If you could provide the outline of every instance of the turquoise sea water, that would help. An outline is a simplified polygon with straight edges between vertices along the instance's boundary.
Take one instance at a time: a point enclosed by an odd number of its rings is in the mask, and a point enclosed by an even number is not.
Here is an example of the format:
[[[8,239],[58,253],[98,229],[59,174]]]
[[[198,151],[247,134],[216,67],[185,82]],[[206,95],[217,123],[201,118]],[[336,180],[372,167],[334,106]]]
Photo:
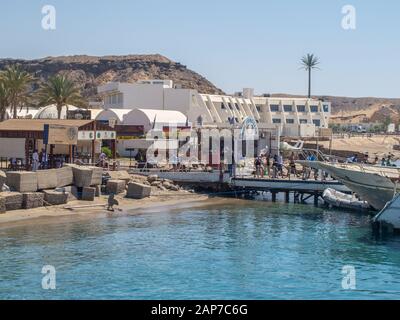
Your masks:
[[[400,299],[400,237],[390,236],[376,238],[372,232],[367,216],[358,214],[327,210],[305,205],[291,205],[266,202],[232,200],[225,204],[202,208],[168,209],[158,212],[148,212],[138,215],[109,217],[87,220],[0,229],[0,299],[360,299]],[[41,284],[43,275],[41,271],[44,264],[56,267],[56,290],[43,290]],[[344,265],[354,266],[356,271],[356,290],[342,290],[342,269]]]

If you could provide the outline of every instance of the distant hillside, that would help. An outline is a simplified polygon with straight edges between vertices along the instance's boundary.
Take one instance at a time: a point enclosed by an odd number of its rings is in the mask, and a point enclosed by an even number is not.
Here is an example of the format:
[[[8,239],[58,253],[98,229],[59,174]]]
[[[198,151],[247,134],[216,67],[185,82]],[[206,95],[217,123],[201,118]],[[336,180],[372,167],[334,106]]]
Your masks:
[[[389,118],[393,122],[400,123],[400,99],[388,98],[360,97],[362,98],[343,97],[331,96],[315,96],[314,98],[330,101],[332,105],[332,121],[339,122],[352,122],[356,123],[363,122],[383,122]],[[270,96],[292,96],[294,95],[282,94],[273,94]]]
[[[200,93],[223,94],[222,90],[218,88],[204,77],[181,64],[158,54],[145,55],[107,56],[100,57],[81,55],[71,56],[49,57],[33,60],[11,59],[0,59],[0,71],[10,64],[19,64],[26,70],[34,75],[37,79],[33,86],[33,90],[37,89],[39,84],[53,75],[60,73],[68,74],[80,87],[84,96],[90,100],[98,100],[96,86],[112,81],[127,82],[133,83],[139,80],[154,79],[170,79],[183,88],[190,88],[197,89]],[[384,121],[389,118],[394,122],[400,122],[400,99],[374,98],[357,98],[326,96],[315,97],[332,102],[333,121],[341,122]],[[270,96],[295,96],[287,94],[273,94]]]
[[[170,79],[184,88],[193,88],[203,93],[218,94],[223,92],[216,87],[207,79],[183,65],[173,61],[161,55],[155,54],[153,55],[102,56],[104,57],[86,56],[87,55],[72,56],[48,57],[42,59],[34,60],[8,59],[0,59],[0,70],[4,69],[7,65],[18,63],[25,69],[33,74],[37,79],[33,89],[37,88],[39,83],[58,73],[68,73],[72,79],[76,81],[81,88],[84,96],[92,100],[96,100],[96,87],[110,81],[128,82],[132,83],[138,80],[153,79]]]

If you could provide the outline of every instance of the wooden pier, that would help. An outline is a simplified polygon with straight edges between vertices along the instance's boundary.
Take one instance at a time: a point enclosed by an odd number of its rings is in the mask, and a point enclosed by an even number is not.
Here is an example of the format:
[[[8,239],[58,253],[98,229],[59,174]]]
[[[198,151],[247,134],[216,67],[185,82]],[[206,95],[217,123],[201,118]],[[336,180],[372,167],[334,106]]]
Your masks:
[[[328,180],[324,181],[311,179],[303,180],[296,178],[291,180],[287,179],[254,178],[253,176],[230,177],[229,173],[222,173],[218,171],[209,172],[193,171],[186,172],[178,171],[162,171],[154,169],[144,171],[138,170],[130,170],[130,172],[145,175],[157,174],[160,179],[169,179],[182,184],[198,185],[205,189],[226,190],[233,190],[237,192],[246,193],[262,191],[271,193],[272,201],[276,201],[278,193],[283,193],[285,201],[289,202],[292,194],[294,202],[305,203],[308,199],[313,198],[315,205],[318,205],[318,201],[325,189],[330,188],[346,193],[351,193],[351,190],[336,180]]]
[[[270,179],[247,177],[236,177],[231,179],[231,185],[234,189],[239,190],[264,191],[271,193],[272,199],[275,202],[278,193],[284,193],[285,202],[290,202],[290,194],[293,193],[294,202],[304,203],[313,196],[315,205],[318,205],[318,200],[322,195],[325,189],[330,188],[346,193],[351,193],[351,190],[339,182],[334,180],[324,181],[317,180],[283,179]]]

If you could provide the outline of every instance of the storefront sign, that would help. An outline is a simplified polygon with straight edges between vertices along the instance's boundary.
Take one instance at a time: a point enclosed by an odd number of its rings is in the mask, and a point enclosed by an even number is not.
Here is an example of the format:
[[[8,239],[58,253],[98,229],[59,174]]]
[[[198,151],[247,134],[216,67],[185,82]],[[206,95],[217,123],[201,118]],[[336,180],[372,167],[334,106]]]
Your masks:
[[[78,140],[94,140],[94,131],[79,131],[78,134]]]
[[[96,140],[112,140],[116,138],[116,132],[114,131],[96,131]]]
[[[76,145],[78,140],[78,128],[73,126],[60,125],[56,124],[45,124],[44,129],[43,138],[44,144],[48,144],[71,145]]]
[[[116,132],[114,131],[96,131],[96,133],[93,131],[79,131],[78,136],[78,140],[111,140],[116,139]]]

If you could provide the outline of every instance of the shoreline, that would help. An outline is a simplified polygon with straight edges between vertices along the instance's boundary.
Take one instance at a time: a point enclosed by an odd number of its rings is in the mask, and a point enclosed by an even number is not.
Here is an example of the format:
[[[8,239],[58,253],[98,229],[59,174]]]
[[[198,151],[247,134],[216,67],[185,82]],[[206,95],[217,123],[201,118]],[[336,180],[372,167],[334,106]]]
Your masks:
[[[162,209],[176,209],[188,207],[199,207],[208,205],[212,203],[221,203],[227,200],[222,198],[210,198],[209,195],[183,192],[168,192],[166,193],[153,195],[148,198],[135,200],[126,198],[122,195],[116,197],[119,203],[114,212],[107,211],[104,207],[99,206],[95,207],[78,208],[73,210],[65,209],[67,207],[90,205],[98,205],[107,203],[107,196],[103,195],[97,198],[94,202],[90,202],[79,200],[72,201],[66,204],[57,206],[42,207],[31,209],[25,209],[10,211],[0,215],[0,229],[4,229],[23,226],[36,225],[42,225],[75,221],[82,221],[90,219],[101,218],[109,216],[125,216],[142,214],[148,212],[158,212]]]

